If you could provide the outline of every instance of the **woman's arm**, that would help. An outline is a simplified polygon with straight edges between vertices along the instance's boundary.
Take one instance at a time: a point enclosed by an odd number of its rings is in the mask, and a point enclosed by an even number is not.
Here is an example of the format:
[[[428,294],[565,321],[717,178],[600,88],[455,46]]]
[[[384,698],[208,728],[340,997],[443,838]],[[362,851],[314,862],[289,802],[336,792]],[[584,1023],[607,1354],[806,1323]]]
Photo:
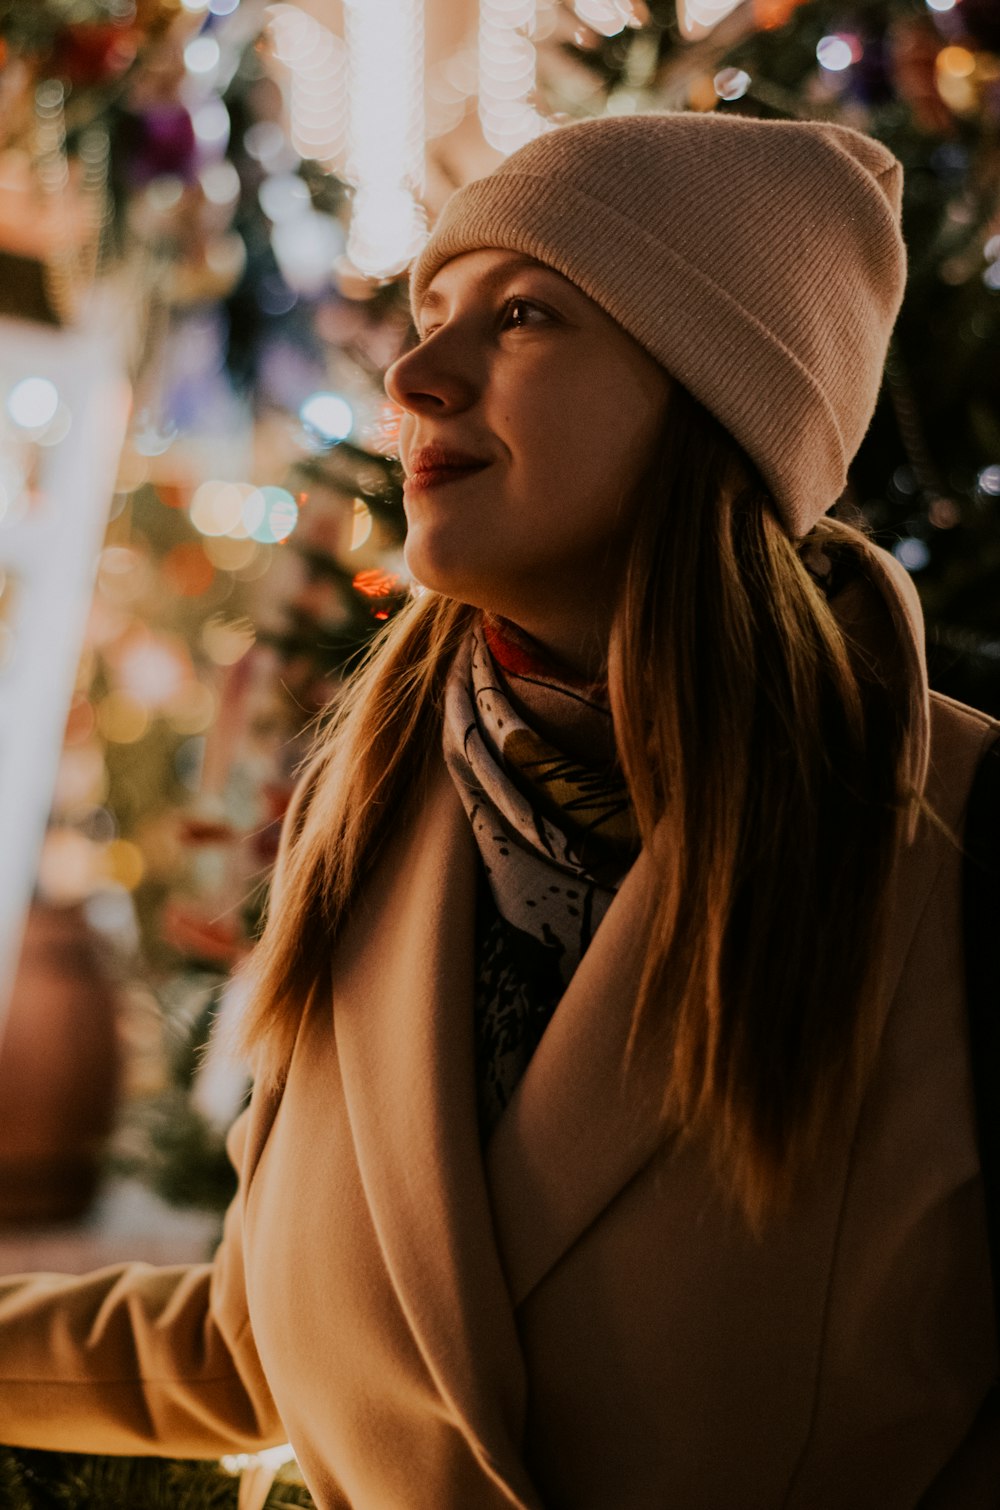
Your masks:
[[[262,1371],[250,1331],[244,1284],[241,1199],[238,1193],[227,1214],[222,1241],[211,1264],[159,1268],[143,1264],[116,1265],[84,1276],[33,1275],[0,1279],[0,1439],[10,1445],[85,1452],[206,1457],[233,1450],[252,1451],[286,1440]],[[226,1142],[231,1160],[239,1171],[249,1110],[236,1121]]]

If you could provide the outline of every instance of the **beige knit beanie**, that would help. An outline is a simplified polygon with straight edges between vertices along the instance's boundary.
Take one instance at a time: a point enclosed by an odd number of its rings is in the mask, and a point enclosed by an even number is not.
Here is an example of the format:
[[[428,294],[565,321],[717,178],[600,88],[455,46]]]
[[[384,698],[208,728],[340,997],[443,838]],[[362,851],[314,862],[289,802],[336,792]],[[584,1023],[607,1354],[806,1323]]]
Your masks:
[[[679,112],[588,120],[552,130],[520,149],[488,176],[462,187],[448,202],[410,277],[413,308],[442,264],[466,251],[492,247],[523,252],[561,272],[604,309],[722,422],[757,466],[793,539],[805,534],[842,493],[848,467],[872,418],[889,339],[905,285],[906,253],[899,227],[902,167],[886,147],[850,128],[830,123]]]

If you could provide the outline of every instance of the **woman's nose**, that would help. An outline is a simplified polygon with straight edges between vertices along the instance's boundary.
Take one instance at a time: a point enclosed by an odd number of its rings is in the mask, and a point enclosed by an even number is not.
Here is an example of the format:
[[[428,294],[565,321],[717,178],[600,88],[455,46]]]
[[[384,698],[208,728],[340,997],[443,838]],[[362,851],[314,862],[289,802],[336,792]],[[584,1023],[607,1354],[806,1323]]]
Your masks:
[[[476,386],[471,374],[463,369],[456,351],[450,349],[449,342],[440,342],[432,336],[402,355],[387,370],[384,381],[386,393],[399,406],[415,414],[441,414],[466,408],[475,400]]]

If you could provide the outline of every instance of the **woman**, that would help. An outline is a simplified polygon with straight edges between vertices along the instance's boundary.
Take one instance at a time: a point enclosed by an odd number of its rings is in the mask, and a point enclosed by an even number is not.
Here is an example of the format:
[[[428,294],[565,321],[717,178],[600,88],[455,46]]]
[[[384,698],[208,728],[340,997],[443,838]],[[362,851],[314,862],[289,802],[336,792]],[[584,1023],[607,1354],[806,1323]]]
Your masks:
[[[996,1369],[987,1252],[964,1030],[957,833],[975,767],[1000,725],[927,689],[918,602],[904,572],[857,529],[825,518],[870,419],[905,276],[898,162],[879,144],[836,125],[679,114],[582,122],[547,134],[453,197],[412,275],[417,344],[391,368],[386,387],[402,410],[409,567],[426,589],[394,622],[307,768],[288,822],[245,1035],[257,1060],[255,1093],[230,1142],[242,1179],[214,1265],[13,1280],[0,1285],[0,1434],[21,1444],[199,1456],[290,1439],[321,1507],[564,1507],[580,1510],[910,1510],[928,1491],[945,1505],[971,1425]]]

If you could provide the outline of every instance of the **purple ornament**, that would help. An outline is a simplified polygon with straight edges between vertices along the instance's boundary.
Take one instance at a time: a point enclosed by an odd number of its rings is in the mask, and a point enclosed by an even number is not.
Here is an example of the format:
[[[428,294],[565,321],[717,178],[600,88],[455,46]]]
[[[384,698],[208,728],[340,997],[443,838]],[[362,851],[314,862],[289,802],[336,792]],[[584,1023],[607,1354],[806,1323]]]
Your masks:
[[[128,152],[128,177],[135,186],[142,187],[154,178],[166,175],[178,177],[189,183],[194,178],[196,165],[196,139],[190,114],[181,103],[169,102],[149,106],[131,117],[126,133]]]

